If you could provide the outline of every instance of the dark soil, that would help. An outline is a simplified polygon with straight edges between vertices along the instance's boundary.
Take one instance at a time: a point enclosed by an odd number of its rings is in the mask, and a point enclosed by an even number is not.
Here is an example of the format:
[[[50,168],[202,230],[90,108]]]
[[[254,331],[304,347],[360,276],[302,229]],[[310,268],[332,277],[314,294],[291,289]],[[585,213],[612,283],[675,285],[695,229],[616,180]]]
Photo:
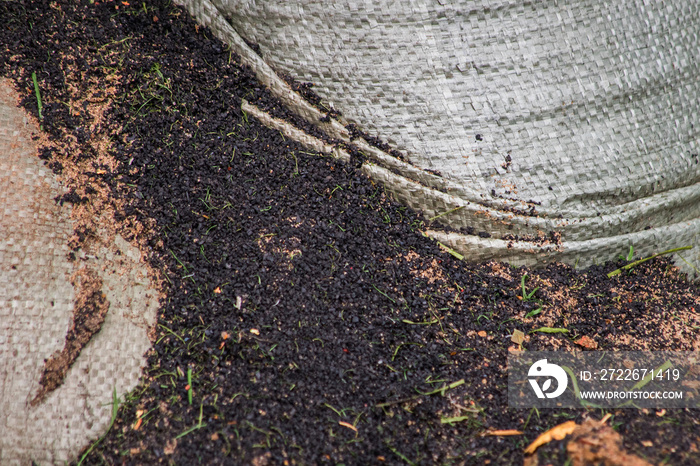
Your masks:
[[[113,227],[148,254],[151,268],[162,277],[164,295],[143,384],[123,401],[113,427],[85,460],[91,464],[405,464],[523,464],[523,449],[540,433],[566,420],[600,419],[607,412],[590,410],[515,410],[507,408],[505,363],[514,330],[524,331],[526,350],[573,349],[584,335],[587,349],[698,349],[700,294],[664,259],[652,260],[610,280],[605,274],[625,263],[621,260],[579,271],[559,263],[537,271],[496,263],[468,264],[455,259],[422,234],[423,217],[396,203],[355,167],[306,150],[240,112],[242,97],[264,109],[281,107],[224,46],[180,9],[167,2],[0,2],[0,73],[12,79],[25,97],[23,107],[38,115],[31,74],[36,71],[43,100],[43,127],[58,148],[42,153],[72,195],[61,201],[113,207]],[[698,413],[692,410],[626,410],[614,410],[609,422],[622,437],[624,450],[655,463],[700,464]],[[539,449],[540,464],[565,464],[566,440],[549,443]],[[108,104],[98,126],[93,112],[65,103],[75,101],[76,90]],[[504,437],[483,435],[492,429],[519,429],[525,435]],[[96,139],[111,141],[105,151],[114,163],[109,166],[98,154]],[[542,326],[567,328],[568,334],[528,333]],[[444,392],[420,396],[462,379],[464,383]],[[76,249],[90,233],[90,226],[76,232]],[[523,299],[522,277],[528,292],[538,287],[531,300]],[[441,422],[462,415],[461,422]]]

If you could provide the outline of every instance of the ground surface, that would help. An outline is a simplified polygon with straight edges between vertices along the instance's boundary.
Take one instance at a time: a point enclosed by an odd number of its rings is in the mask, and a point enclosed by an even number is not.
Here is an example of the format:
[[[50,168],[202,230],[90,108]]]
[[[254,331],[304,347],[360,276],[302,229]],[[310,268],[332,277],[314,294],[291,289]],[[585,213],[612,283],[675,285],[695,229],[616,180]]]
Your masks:
[[[31,74],[35,71],[43,102],[42,123],[54,145],[42,155],[72,193],[61,201],[111,211],[113,228],[149,254],[154,277],[161,279],[164,295],[144,383],[122,402],[112,429],[89,453],[85,463],[374,464],[523,464],[523,449],[542,432],[567,420],[601,419],[607,412],[591,410],[513,410],[507,408],[505,363],[514,329],[525,332],[525,350],[573,348],[584,335],[589,349],[698,349],[700,294],[663,259],[652,260],[610,280],[606,274],[625,262],[577,270],[560,264],[536,271],[495,263],[469,265],[456,259],[421,234],[425,219],[396,203],[355,168],[361,155],[349,165],[309,152],[240,112],[241,98],[283,116],[284,111],[222,45],[178,8],[163,2],[7,2],[1,2],[0,73],[12,79],[25,97],[24,107],[38,116]],[[700,464],[698,413],[691,410],[627,410],[614,410],[608,422],[622,436],[624,449],[653,463]],[[567,457],[565,439],[539,448],[540,464],[565,464]],[[72,245],[77,250],[91,233],[90,220],[82,219]],[[494,429],[519,429],[524,435],[503,437],[483,435]],[[466,382],[444,393],[418,396],[462,379]],[[568,329],[568,334],[529,333],[542,326]],[[538,288],[530,300],[522,299],[523,275],[527,293]],[[459,416],[460,422],[441,422]]]

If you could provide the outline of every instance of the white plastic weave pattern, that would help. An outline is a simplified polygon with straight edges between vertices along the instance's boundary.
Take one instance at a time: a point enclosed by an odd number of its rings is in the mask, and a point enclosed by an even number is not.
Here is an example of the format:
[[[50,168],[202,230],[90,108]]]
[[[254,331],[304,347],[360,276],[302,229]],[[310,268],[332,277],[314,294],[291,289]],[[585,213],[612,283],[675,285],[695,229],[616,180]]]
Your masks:
[[[315,91],[362,129],[405,153],[410,165],[379,160],[367,170],[406,203],[423,211],[428,218],[453,210],[439,220],[456,228],[466,227],[471,234],[437,234],[442,240],[478,259],[498,258],[531,265],[560,260],[586,265],[610,259],[633,248],[641,255],[675,247],[694,246],[684,257],[697,268],[700,264],[700,2],[679,0],[661,2],[580,0],[568,2],[523,2],[504,0],[319,1],[183,0],[189,11],[241,54],[275,92],[275,69],[315,84]],[[259,44],[262,61],[241,39]],[[312,121],[306,106],[298,112]],[[687,272],[693,270],[681,261],[677,264]],[[382,169],[394,164],[394,173]]]

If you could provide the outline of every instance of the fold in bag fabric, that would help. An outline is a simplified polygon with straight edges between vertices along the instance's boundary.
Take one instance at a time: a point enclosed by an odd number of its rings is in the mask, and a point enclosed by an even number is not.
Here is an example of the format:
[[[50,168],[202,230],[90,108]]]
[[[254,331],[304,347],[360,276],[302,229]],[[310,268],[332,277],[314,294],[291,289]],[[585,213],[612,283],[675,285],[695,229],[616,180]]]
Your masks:
[[[475,260],[500,259],[519,265],[540,265],[556,260],[584,266],[626,255],[632,245],[637,258],[684,245],[694,247],[674,257],[679,268],[693,275],[700,266],[700,3],[674,0],[664,2],[583,0],[567,2],[471,1],[462,0],[360,1],[296,0],[280,2],[245,0],[181,0],[190,13],[226,42],[289,107],[333,136],[348,140],[347,122],[383,140],[403,154],[402,161],[378,150],[367,149],[370,160],[363,170],[386,185],[400,201],[424,213],[430,235]],[[278,76],[283,73],[313,84],[315,92],[344,115],[328,124],[319,119],[324,114],[299,97]]]

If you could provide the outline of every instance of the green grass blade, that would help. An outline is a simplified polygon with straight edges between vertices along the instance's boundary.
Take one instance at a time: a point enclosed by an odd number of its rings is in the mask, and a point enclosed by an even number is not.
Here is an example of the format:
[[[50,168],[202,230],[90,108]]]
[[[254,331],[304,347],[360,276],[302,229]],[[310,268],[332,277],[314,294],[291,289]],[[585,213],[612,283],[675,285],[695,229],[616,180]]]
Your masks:
[[[553,334],[558,333],[569,333],[569,330],[564,328],[541,327],[540,328],[530,331],[531,334],[536,332],[543,333]]]
[[[35,91],[37,100],[38,112],[39,117],[40,121],[43,117],[42,116],[42,105],[40,92],[37,79],[36,74],[35,72],[32,72],[32,78]]]
[[[456,258],[461,261],[464,260],[464,256],[453,249],[449,247],[438,241],[437,240],[438,245],[445,249],[447,252]]]
[[[613,271],[607,274],[608,278],[618,275],[624,270],[628,270],[647,261],[655,258],[659,256],[669,254],[680,251],[692,249],[692,246],[686,246],[682,247],[671,249],[657,253],[645,258],[636,261]]]
[[[118,411],[119,405],[119,399],[116,390],[116,385],[113,389],[112,400],[112,410],[110,423],[105,432],[101,437],[90,446],[82,456],[76,466],[81,466],[81,465],[85,459],[91,452],[106,436],[112,427],[116,419]]]

